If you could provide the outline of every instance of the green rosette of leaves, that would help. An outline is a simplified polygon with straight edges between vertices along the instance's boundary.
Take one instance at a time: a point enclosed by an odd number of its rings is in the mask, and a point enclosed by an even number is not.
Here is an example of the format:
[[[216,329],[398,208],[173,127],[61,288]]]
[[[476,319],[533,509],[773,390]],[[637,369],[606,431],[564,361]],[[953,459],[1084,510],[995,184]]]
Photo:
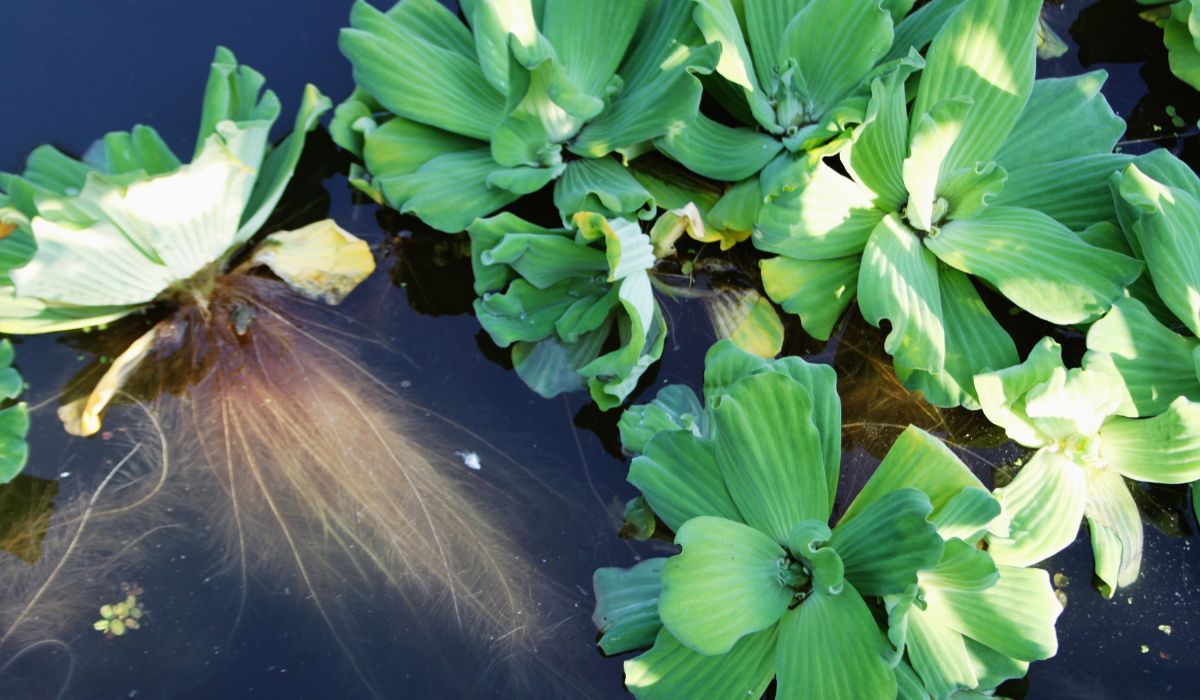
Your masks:
[[[520,377],[541,396],[549,397],[586,387],[602,411],[619,405],[633,390],[643,372],[661,356],[667,332],[665,320],[656,301],[649,272],[656,260],[650,240],[635,220],[607,218],[594,212],[577,212],[571,229],[544,229],[508,213],[477,221],[469,229],[477,299],[474,305],[478,321],[500,347],[512,347],[513,364]],[[617,337],[616,349],[607,350],[609,340]]]
[[[713,71],[721,49],[707,45],[692,20],[689,0],[471,0],[460,3],[467,25],[435,0],[402,0],[385,13],[360,0],[351,11],[350,27],[341,31],[340,48],[353,65],[358,91],[339,107],[331,130],[337,143],[363,158],[368,174],[356,173],[356,183],[376,198],[445,232],[460,232],[474,221],[554,181],[554,198],[566,224],[576,211],[596,211],[612,217],[651,218],[656,208],[654,197],[612,155],[631,158],[646,150],[655,139],[690,122],[697,114],[702,90],[698,75]]]
[[[1084,366],[1090,370],[1106,371],[1120,378],[1124,391],[1118,414],[1131,417],[1157,415],[1167,410],[1178,396],[1200,402],[1200,187],[1200,180],[1188,166],[1163,149],[1139,157],[1136,163],[1110,178],[1122,226],[1107,229],[1108,245],[1146,261],[1147,274],[1129,289],[1129,297],[1118,300],[1109,313],[1089,328]]]
[[[656,140],[657,148],[692,171],[718,181],[735,183],[722,200],[718,213],[755,222],[763,203],[801,187],[821,156],[838,151],[847,142],[850,127],[863,121],[872,76],[883,73],[899,64],[920,64],[920,57],[909,53],[926,45],[960,0],[935,0],[907,19],[913,0],[814,0],[803,2],[771,0],[693,0],[695,21],[708,41],[721,44],[722,52],[716,75],[705,80],[708,92],[733,120],[700,114],[696,119]]]
[[[1086,518],[1091,534],[1096,574],[1103,583],[1101,590],[1106,597],[1137,579],[1144,541],[1140,516],[1125,480],[1165,484],[1184,484],[1200,478],[1200,406],[1182,397],[1171,402],[1165,413],[1152,418],[1133,419],[1117,415],[1126,397],[1118,376],[1092,369],[1065,369],[1058,344],[1045,338],[1022,364],[977,376],[975,382],[984,413],[1016,442],[1038,450],[1009,485],[995,491],[1010,522],[1008,533],[994,532],[988,539],[990,552],[997,561],[1015,566],[1037,563],[1069,546],[1077,535],[1079,522]]]
[[[300,158],[305,138],[331,104],[313,85],[307,87],[290,136],[273,148],[268,141],[270,129],[281,113],[280,102],[272,91],[262,91],[266,80],[253,69],[238,65],[232,52],[219,47],[211,67],[193,162],[184,165],[152,127],[138,125],[128,132],[112,132],[96,143],[80,162],[47,145],[33,150],[21,175],[0,174],[0,193],[8,198],[0,217],[17,229],[0,243],[0,268],[11,271],[0,278],[0,332],[22,334],[70,330],[106,324],[144,308],[174,287],[212,266],[220,267],[259,231],[278,202]]]
[[[609,655],[651,647],[625,663],[626,685],[637,698],[759,698],[774,677],[779,698],[896,698],[902,656],[914,662],[921,675],[916,687],[978,688],[1024,672],[1023,663],[1055,653],[1053,623],[1060,610],[1044,571],[1008,574],[966,541],[978,539],[1000,510],[986,490],[939,441],[914,428],[905,433],[838,523],[829,527],[840,470],[841,412],[833,369],[792,357],[764,361],[723,340],[708,352],[704,382],[705,405],[686,387],[666,387],[652,404],[631,408],[620,421],[624,444],[639,448],[628,475],[656,516],[676,533],[679,555],[646,561],[630,569],[599,569],[595,576],[600,647]],[[1025,610],[1008,610],[995,604],[1013,591],[1032,599]],[[887,636],[871,612],[892,608]]]
[[[307,85],[290,134],[275,146],[268,141],[282,106],[259,72],[238,64],[232,53],[219,47],[211,66],[193,161],[184,165],[152,127],[136,125],[131,131],[108,133],[79,161],[45,145],[33,151],[21,175],[0,174],[0,220],[15,228],[0,244],[0,292],[0,333],[27,334],[65,331],[101,325],[138,312],[158,302],[205,304],[218,278],[259,233],[279,201],[298,163],[307,134],[332,105],[315,87]],[[293,231],[276,232],[260,241],[239,269],[266,265],[300,294],[335,304],[373,269],[374,261],[366,245],[327,220]],[[114,361],[88,397],[62,406],[58,413],[69,432],[88,436],[99,429],[101,412],[151,350],[162,328],[161,323],[138,339]]]
[[[931,43],[911,108],[906,100],[911,68],[906,65],[873,80],[866,116],[840,157],[848,178],[822,162],[803,188],[764,207],[753,241],[757,248],[780,255],[761,264],[766,292],[787,311],[798,314],[808,333],[824,339],[856,295],[864,317],[875,326],[887,319],[891,328],[885,344],[905,385],[938,406],[979,407],[971,379],[978,372],[1016,364],[1015,344],[983,303],[972,276],[1032,315],[1054,323],[1073,324],[1097,319],[1142,271],[1139,260],[1086,242],[1077,232],[1117,219],[1106,178],[1132,160],[1111,151],[1125,127],[1099,92],[1106,76],[1101,72],[1063,79],[1034,80],[1038,0],[963,0]]]
[[[1166,4],[1160,0],[1138,0],[1140,4],[1156,6],[1141,13],[1144,18],[1155,23],[1164,30],[1164,44],[1168,51],[1168,59],[1171,70],[1174,75],[1194,88],[1200,90],[1200,4],[1195,0],[1180,0]]]

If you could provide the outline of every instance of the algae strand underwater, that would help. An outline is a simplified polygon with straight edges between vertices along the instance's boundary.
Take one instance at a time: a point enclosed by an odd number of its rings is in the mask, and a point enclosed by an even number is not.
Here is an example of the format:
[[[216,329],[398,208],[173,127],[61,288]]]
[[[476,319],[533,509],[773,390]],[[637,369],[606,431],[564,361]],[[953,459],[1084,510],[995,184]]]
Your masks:
[[[1116,270],[1105,283],[1131,290],[1110,312],[1058,318],[982,271],[943,276],[942,295],[965,284],[1001,330],[991,366],[959,362],[948,332],[944,366],[984,377],[982,385],[932,372],[921,324],[899,321],[899,301],[859,284],[858,293],[804,297],[789,276],[810,263],[791,220],[812,181],[899,222],[943,268],[959,261],[940,246],[981,216],[940,190],[928,203],[894,163],[906,207],[852,153],[895,104],[917,97],[940,59],[879,45],[825,82],[795,78],[831,69],[801,29],[778,59],[746,10],[763,3],[686,0],[613,3],[606,54],[555,0],[533,1],[537,41],[522,43],[521,2],[468,1],[451,63],[478,83],[454,120],[418,84],[391,84],[372,60],[399,55],[389,22],[409,32],[416,16],[353,2],[83,3],[53,0],[8,9],[15,31],[0,44],[13,96],[0,122],[0,171],[21,176],[0,178],[1,203],[66,231],[133,230],[110,203],[180,238],[220,219],[224,239],[179,251],[152,234],[125,236],[119,265],[108,247],[77,249],[28,225],[39,252],[13,279],[23,298],[70,299],[72,319],[50,334],[9,325],[13,369],[0,368],[0,442],[28,415],[27,457],[0,443],[0,464],[25,466],[0,494],[0,698],[683,697],[691,691],[660,660],[724,662],[705,692],[740,688],[782,697],[851,697],[815,656],[789,652],[808,619],[830,621],[806,647],[829,646],[875,691],[895,686],[901,697],[945,696],[970,684],[922,658],[921,636],[968,649],[976,682],[991,668],[999,697],[1190,697],[1200,671],[1199,556],[1192,493],[1172,473],[1106,466],[1087,445],[1179,413],[1156,394],[1087,395],[1109,412],[1063,425],[1026,409],[1031,396],[1083,385],[1107,365],[1138,379],[1105,329],[1153,315],[1145,336],[1190,352],[1196,330],[1161,276],[1129,282],[1140,241],[1087,259]],[[1187,25],[1126,0],[1074,0],[1042,6],[1036,77],[1070,79],[1103,68],[1075,115],[1100,120],[1102,98],[1128,126],[1109,155],[1110,118],[1072,153],[1093,163],[1112,156],[1127,218],[1079,237],[1096,250],[1165,216],[1149,180],[1191,194],[1189,174],[1134,157],[1160,147],[1197,169],[1199,94],[1173,73],[1188,47],[1163,43]],[[1050,443],[1136,506],[1141,558],[1134,563],[1098,533],[1129,543],[1133,525],[1091,510],[1030,546],[1002,534],[992,515],[1011,508],[1022,531],[1037,532],[1019,507]],[[1023,121],[997,156],[1008,182],[980,167],[976,202],[986,209],[1035,209],[1079,234],[1093,191],[1022,175],[1064,150],[1052,130]],[[968,570],[979,590],[1018,590],[1031,627],[991,638],[952,618]],[[487,113],[540,114],[513,95],[550,87],[568,109],[546,125],[516,118],[495,138],[468,122]],[[866,27],[901,26],[913,3],[889,2],[862,16],[853,46],[882,41]],[[896,249],[866,236],[836,252],[856,277]],[[729,585],[747,569],[714,564],[713,543],[771,567],[770,584]],[[667,64],[650,48],[667,37],[639,29],[640,6],[680,32]],[[460,191],[438,191],[435,157],[450,154]],[[395,172],[397,143],[407,144],[420,177]],[[40,170],[26,162],[40,143],[64,153]],[[939,0],[945,12],[926,40],[974,0]],[[714,163],[710,139],[719,132],[738,156]],[[755,465],[796,458],[797,469],[757,474]],[[811,153],[830,165],[819,177],[797,165]],[[647,115],[650,94],[673,100],[672,110]],[[489,198],[473,197],[481,169],[492,179]],[[692,117],[708,128],[654,130]],[[878,659],[852,640],[879,637]],[[704,600],[730,594],[732,615]],[[637,143],[620,142],[630,123],[643,129]],[[27,233],[17,221],[0,242],[18,240]],[[431,17],[432,0],[403,0]],[[253,91],[259,73],[277,100]],[[1060,190],[1081,206],[1054,208]],[[509,41],[479,38],[508,27]],[[832,36],[847,20],[826,15]],[[945,327],[962,320],[947,302]],[[759,105],[744,81],[772,99]],[[870,529],[904,535],[871,541]]]

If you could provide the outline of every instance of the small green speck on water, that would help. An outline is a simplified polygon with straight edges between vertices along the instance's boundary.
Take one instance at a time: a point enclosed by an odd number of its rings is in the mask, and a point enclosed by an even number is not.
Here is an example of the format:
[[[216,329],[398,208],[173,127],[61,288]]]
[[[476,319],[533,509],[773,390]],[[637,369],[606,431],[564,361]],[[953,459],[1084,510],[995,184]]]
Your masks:
[[[1147,654],[1150,650],[1148,645],[1143,644],[1141,645],[1140,646],[1140,650],[1142,654]]]
[[[1066,588],[1069,584],[1069,578],[1063,573],[1060,572],[1053,575],[1053,582],[1056,587],[1061,588]]]
[[[1158,630],[1166,635],[1171,635],[1172,631],[1172,626],[1165,624],[1158,625]]]

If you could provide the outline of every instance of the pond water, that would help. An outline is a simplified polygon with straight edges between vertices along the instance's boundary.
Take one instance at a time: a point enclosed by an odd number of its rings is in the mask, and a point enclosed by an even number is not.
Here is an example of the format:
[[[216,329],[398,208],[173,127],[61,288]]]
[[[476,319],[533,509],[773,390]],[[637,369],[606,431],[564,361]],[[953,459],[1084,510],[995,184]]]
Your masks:
[[[619,411],[599,412],[582,394],[543,400],[526,388],[471,315],[471,277],[462,237],[450,238],[352,196],[343,171],[347,164],[323,135],[314,136],[283,211],[288,226],[329,216],[374,245],[380,269],[340,307],[333,331],[353,337],[363,363],[407,402],[428,450],[463,481],[477,483],[518,544],[525,564],[546,584],[538,611],[549,629],[534,654],[507,660],[502,648],[473,640],[469,622],[458,628],[446,610],[399,603],[348,576],[331,594],[346,604],[338,622],[353,665],[294,578],[267,575],[244,584],[195,508],[162,508],[154,524],[134,523],[114,537],[138,541],[145,555],[130,559],[119,580],[140,585],[147,616],[143,627],[111,641],[92,629],[98,607],[124,596],[115,586],[110,600],[63,601],[61,644],[0,658],[0,699],[39,700],[62,698],[369,698],[365,675],[382,697],[625,697],[620,659],[604,659],[593,646],[591,575],[597,566],[626,566],[671,550],[667,543],[620,540],[620,505],[633,495],[615,430]],[[353,89],[349,68],[336,49],[336,29],[346,23],[350,0],[166,3],[149,0],[43,0],[7,6],[0,62],[5,68],[0,170],[16,171],[34,144],[53,143],[69,153],[82,153],[97,135],[140,122],[154,125],[178,153],[190,150],[211,50],[219,43],[262,72],[289,109],[309,81],[338,101]],[[1140,580],[1108,602],[1092,589],[1088,538],[1043,565],[1054,575],[1068,603],[1058,625],[1060,653],[1050,661],[1034,664],[1027,679],[1004,689],[1016,698],[1195,698],[1200,666],[1200,548],[1184,489],[1160,487],[1142,492],[1147,546]],[[1159,30],[1138,20],[1131,0],[1074,1],[1046,7],[1047,20],[1073,48],[1065,57],[1040,63],[1040,76],[1064,75],[1102,66],[1112,74],[1105,94],[1131,125],[1125,151],[1166,145],[1198,166],[1200,145],[1194,129],[1172,126],[1168,104],[1190,125],[1200,116],[1198,95],[1168,74]],[[847,423],[841,504],[863,483],[896,433],[890,425],[910,421],[944,435],[983,479],[1021,452],[999,440],[978,415],[936,411],[898,389],[881,354],[882,335],[853,318],[826,348],[789,323],[787,352],[836,363]],[[57,507],[96,488],[123,455],[151,438],[134,432],[137,408],[114,410],[101,437],[68,440],[54,414],[59,392],[80,372],[94,371],[105,340],[77,335],[19,339],[17,365],[31,386],[26,398],[34,407],[30,465],[20,487],[42,495],[57,487]],[[700,303],[669,302],[670,335],[661,363],[648,372],[630,401],[646,401],[667,382],[698,385],[713,332]],[[555,217],[549,202],[534,202],[521,209],[543,220]],[[0,498],[0,519],[36,498]],[[1046,329],[1021,328],[1027,349]],[[0,568],[27,566],[0,551]],[[1068,352],[1080,353],[1079,337],[1062,336]]]

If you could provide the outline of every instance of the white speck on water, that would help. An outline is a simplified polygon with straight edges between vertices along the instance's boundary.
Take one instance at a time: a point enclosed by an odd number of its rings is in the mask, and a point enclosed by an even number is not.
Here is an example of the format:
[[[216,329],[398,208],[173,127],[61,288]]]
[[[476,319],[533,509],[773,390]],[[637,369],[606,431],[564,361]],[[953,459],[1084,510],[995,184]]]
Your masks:
[[[403,380],[400,384],[402,388],[409,388],[412,386],[412,382],[409,380]]]
[[[63,479],[67,478],[71,476],[71,472],[63,472],[59,474],[59,479]]]
[[[466,467],[472,470],[479,471],[482,467],[480,457],[476,452],[457,451],[455,453],[463,462]]]

